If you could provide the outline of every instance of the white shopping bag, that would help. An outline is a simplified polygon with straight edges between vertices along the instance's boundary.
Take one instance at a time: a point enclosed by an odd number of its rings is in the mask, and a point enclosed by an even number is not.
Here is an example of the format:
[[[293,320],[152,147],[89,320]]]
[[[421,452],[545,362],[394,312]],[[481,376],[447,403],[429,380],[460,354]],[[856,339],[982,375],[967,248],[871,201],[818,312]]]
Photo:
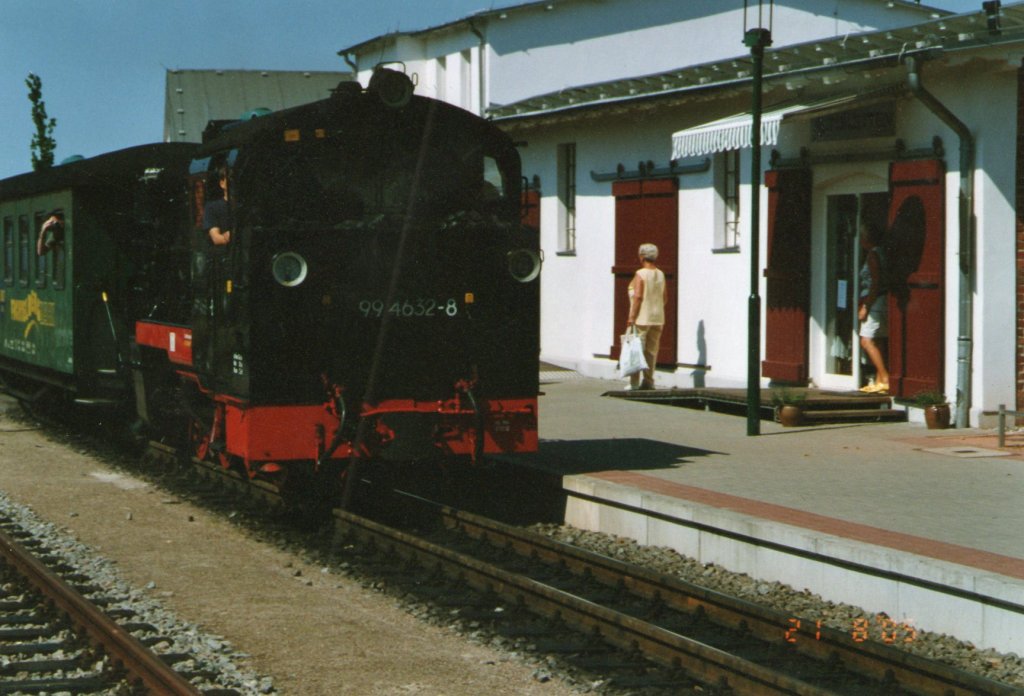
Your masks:
[[[643,341],[635,329],[631,329],[621,336],[621,346],[619,364],[619,375],[624,378],[647,369],[648,365],[643,353]]]

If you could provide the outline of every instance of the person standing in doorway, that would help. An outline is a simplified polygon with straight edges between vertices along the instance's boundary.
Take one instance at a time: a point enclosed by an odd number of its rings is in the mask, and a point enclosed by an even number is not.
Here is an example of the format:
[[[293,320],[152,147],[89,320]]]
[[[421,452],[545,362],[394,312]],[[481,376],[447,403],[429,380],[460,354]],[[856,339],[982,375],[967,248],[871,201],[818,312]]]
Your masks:
[[[639,258],[641,265],[629,285],[629,315],[627,321],[627,329],[635,327],[643,343],[644,353],[648,368],[642,372],[631,375],[631,389],[654,389],[654,371],[665,321],[665,309],[667,298],[667,290],[664,272],[657,268],[658,249],[655,244],[645,243],[639,246]]]
[[[864,262],[860,271],[859,281],[860,287],[858,313],[860,324],[859,332],[861,347],[875,368],[874,382],[862,387],[860,391],[868,393],[886,393],[889,388],[889,375],[885,362],[885,350],[888,333],[888,303],[887,288],[884,282],[884,271],[887,260],[881,244],[882,229],[875,224],[867,221],[861,222],[859,239],[864,255]]]

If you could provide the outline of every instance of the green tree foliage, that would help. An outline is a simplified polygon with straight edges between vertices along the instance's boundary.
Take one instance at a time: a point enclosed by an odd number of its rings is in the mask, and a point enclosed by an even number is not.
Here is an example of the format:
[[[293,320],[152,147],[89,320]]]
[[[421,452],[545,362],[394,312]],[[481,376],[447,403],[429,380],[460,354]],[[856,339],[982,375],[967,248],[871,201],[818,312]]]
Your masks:
[[[28,98],[32,103],[32,117],[36,131],[32,138],[31,145],[31,157],[33,169],[39,170],[51,167],[54,161],[54,152],[56,148],[56,141],[52,136],[56,123],[56,118],[48,118],[45,105],[42,99],[42,78],[30,72],[25,82],[29,90]]]

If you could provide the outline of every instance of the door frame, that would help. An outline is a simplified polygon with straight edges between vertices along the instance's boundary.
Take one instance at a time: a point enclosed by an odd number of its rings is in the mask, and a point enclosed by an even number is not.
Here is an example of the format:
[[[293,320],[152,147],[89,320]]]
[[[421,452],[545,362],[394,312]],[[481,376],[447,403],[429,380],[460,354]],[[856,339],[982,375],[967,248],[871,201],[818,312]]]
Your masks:
[[[852,375],[839,375],[826,373],[828,355],[826,289],[828,255],[826,246],[828,217],[827,198],[834,195],[854,195],[889,192],[888,161],[814,166],[812,183],[811,286],[811,325],[809,365],[809,376],[815,385],[824,389],[855,391],[860,383],[861,369],[859,340],[852,340]],[[855,267],[859,268],[860,260],[858,247]]]

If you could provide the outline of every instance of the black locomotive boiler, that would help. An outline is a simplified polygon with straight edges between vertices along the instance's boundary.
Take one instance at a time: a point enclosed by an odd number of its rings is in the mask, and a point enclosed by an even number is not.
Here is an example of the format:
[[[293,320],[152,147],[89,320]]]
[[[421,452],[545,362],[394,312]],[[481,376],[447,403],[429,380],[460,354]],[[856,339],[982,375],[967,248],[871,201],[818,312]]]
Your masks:
[[[491,123],[449,104],[412,95],[412,83],[402,73],[379,69],[367,88],[343,82],[328,99],[238,122],[212,124],[193,153],[182,186],[176,232],[150,245],[144,280],[153,301],[126,321],[131,328],[121,369],[142,423],[170,438],[185,431],[191,455],[293,488],[340,483],[359,462],[415,461],[535,450],[537,445],[539,254],[537,234],[521,224],[521,175],[518,155],[510,139]],[[207,204],[226,195],[217,182],[225,172],[232,231],[229,244],[213,245],[202,221]]]

